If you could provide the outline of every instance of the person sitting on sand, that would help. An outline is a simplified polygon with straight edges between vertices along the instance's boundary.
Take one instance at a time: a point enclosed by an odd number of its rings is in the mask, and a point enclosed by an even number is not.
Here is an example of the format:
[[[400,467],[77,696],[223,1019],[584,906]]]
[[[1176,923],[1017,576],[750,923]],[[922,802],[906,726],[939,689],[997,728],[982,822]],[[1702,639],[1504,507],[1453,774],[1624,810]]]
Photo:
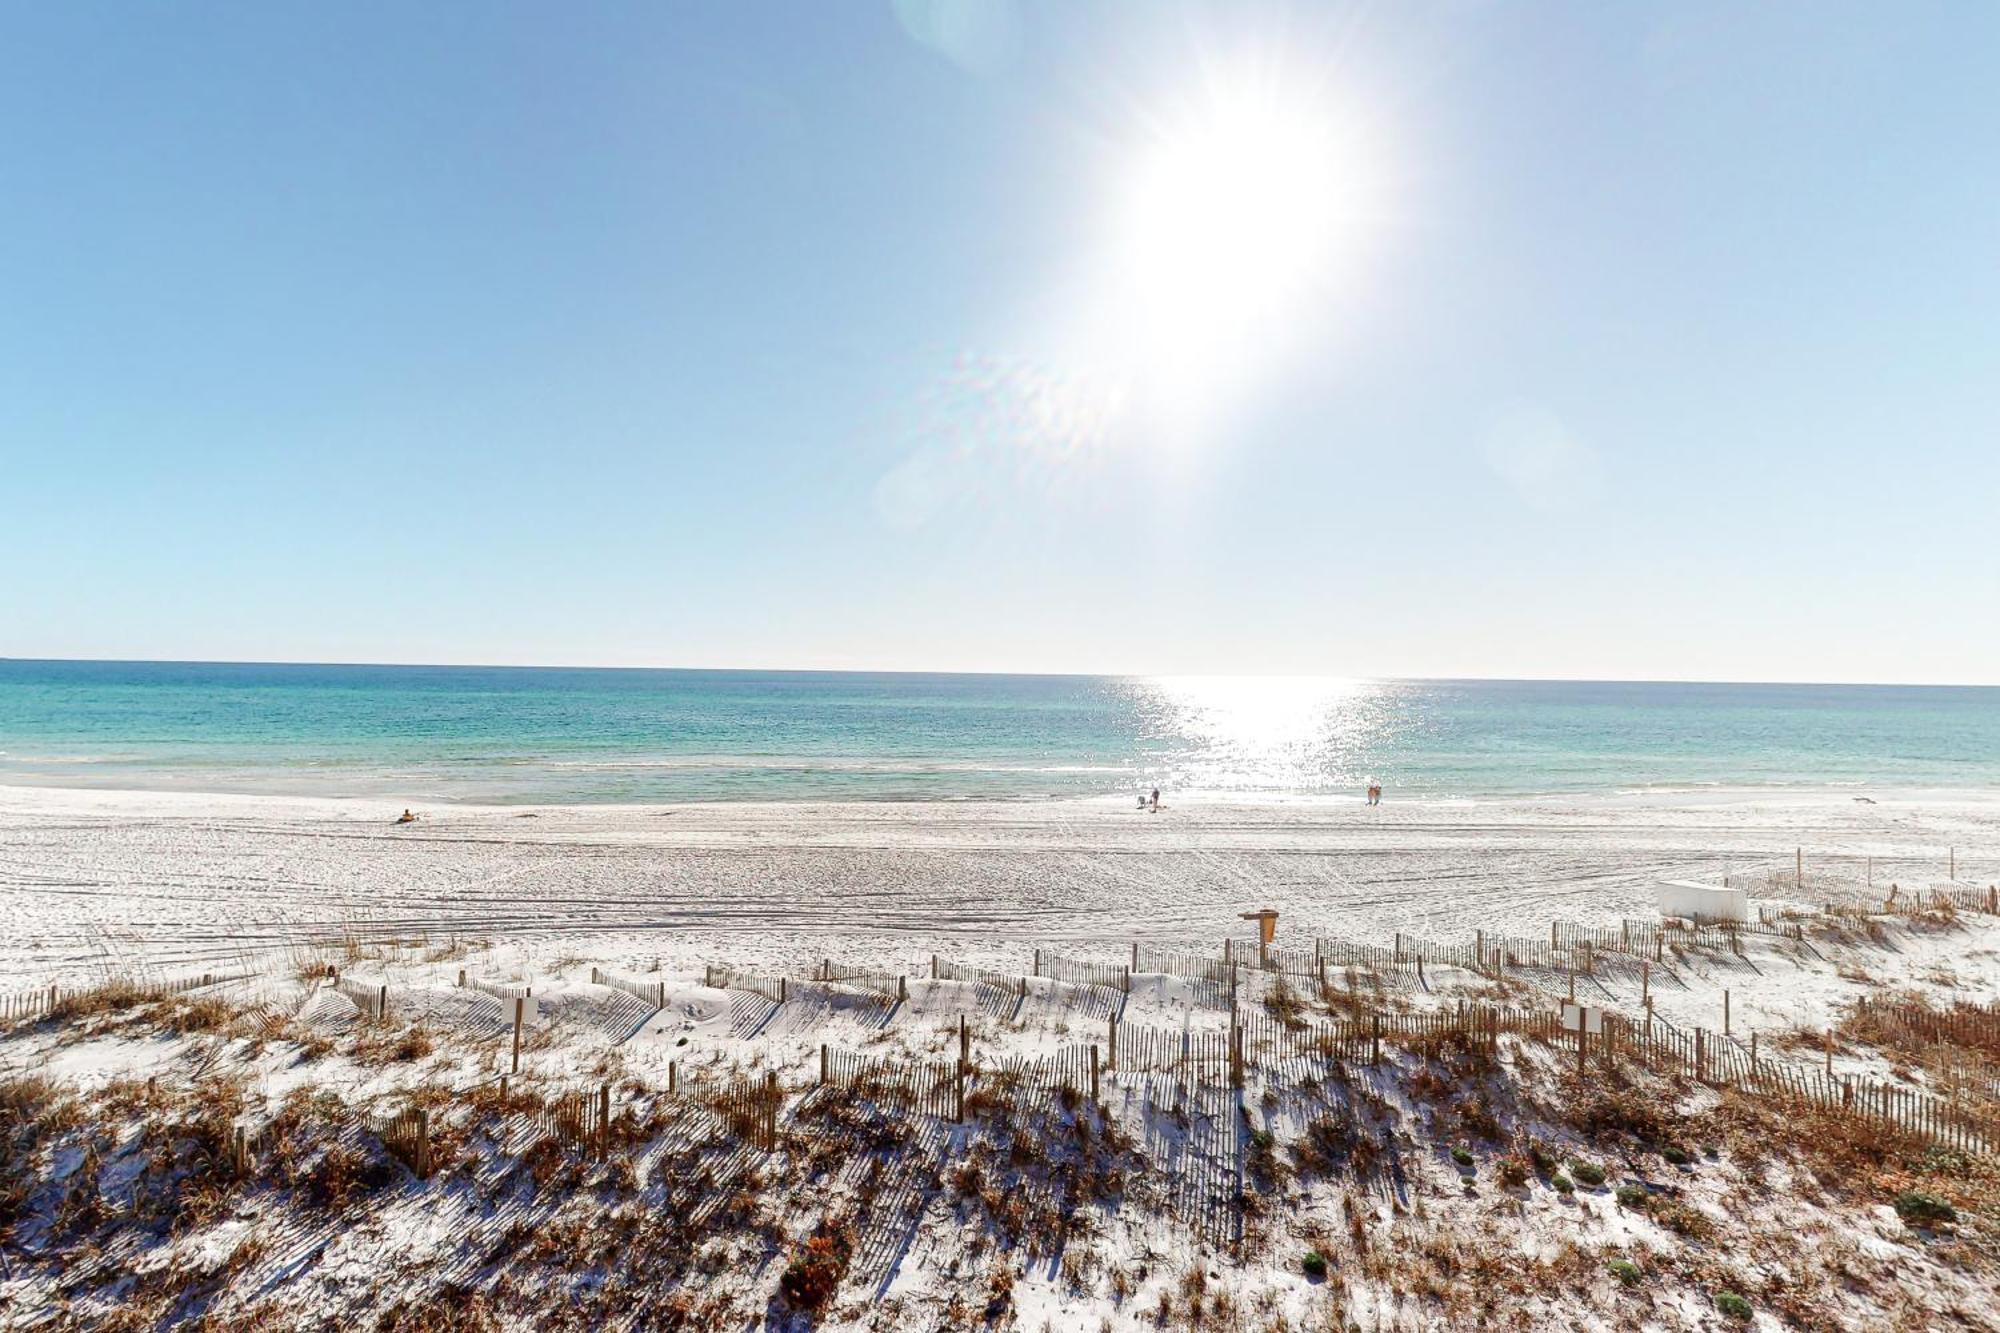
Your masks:
[[[415,822],[417,818],[411,810],[406,808],[401,815],[395,822],[398,824],[404,824]]]

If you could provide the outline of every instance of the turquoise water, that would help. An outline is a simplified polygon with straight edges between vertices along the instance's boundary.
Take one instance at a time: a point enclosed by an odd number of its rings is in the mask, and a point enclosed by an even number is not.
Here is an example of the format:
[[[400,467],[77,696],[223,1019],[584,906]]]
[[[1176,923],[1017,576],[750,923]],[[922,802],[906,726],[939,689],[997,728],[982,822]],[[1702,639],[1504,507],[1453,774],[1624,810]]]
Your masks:
[[[2000,688],[985,676],[911,674],[0,661],[0,782],[509,802],[640,802],[700,799],[984,799],[1140,792],[1353,793],[1372,779],[1398,794],[1464,795],[1752,784],[1986,787],[2000,782]]]

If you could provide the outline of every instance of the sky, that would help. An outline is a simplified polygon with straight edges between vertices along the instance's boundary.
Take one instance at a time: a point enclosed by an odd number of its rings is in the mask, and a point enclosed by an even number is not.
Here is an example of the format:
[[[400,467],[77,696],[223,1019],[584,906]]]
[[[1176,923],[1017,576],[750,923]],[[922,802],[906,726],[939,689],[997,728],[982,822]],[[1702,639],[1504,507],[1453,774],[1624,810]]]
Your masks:
[[[70,0],[0,14],[0,656],[909,669],[2000,683],[2000,7],[1979,4],[1105,3],[970,0],[773,4],[260,3],[154,6]]]

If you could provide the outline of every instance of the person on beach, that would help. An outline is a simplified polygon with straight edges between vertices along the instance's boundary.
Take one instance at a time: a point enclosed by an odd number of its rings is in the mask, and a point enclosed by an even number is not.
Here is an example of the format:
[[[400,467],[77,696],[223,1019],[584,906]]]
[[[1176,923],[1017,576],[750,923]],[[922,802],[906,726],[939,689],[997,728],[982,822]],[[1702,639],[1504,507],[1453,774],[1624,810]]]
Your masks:
[[[1154,788],[1151,792],[1150,801],[1150,808],[1151,812],[1157,814],[1160,806],[1160,792],[1158,788]]]
[[[417,818],[410,809],[406,808],[401,815],[395,822],[398,824],[404,824],[415,822]]]

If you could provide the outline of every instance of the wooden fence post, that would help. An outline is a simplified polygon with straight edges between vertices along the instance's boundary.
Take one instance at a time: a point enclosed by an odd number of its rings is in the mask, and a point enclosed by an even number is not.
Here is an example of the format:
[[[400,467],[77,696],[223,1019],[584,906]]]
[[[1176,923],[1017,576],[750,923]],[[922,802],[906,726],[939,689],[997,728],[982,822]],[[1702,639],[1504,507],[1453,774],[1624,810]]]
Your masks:
[[[1730,1000],[1730,992],[1726,987],[1723,992],[1723,1029],[1725,1037],[1730,1035],[1731,1027]]]
[[[388,1014],[387,1003],[387,996],[388,986],[384,982],[379,988],[378,995],[378,1005],[377,1016],[378,1020],[386,1020]]]
[[[1796,847],[1795,852],[1795,889],[1802,889],[1803,885],[1802,864],[1802,847]]]
[[[898,976],[898,997],[899,1001],[907,1001],[908,997],[907,988],[907,976]]]
[[[235,1126],[233,1158],[235,1174],[240,1177],[247,1174],[248,1164],[247,1130],[244,1125]]]
[[[1382,1025],[1381,1016],[1378,1012],[1372,1017],[1371,1063],[1376,1065],[1380,1064],[1381,1032]]]
[[[1132,942],[1131,951],[1132,960],[1130,966],[1130,970],[1134,972],[1138,971],[1140,967],[1139,956],[1140,948],[1139,943],[1136,939]]]
[[[774,1151],[776,1147],[776,1122],[778,1109],[782,1099],[775,1070],[766,1074],[764,1103],[761,1122],[765,1151]]]
[[[1240,1089],[1244,1086],[1241,1029],[1233,1009],[1229,1034],[1229,1056],[1231,1087]]]
[[[459,988],[464,988],[466,984],[466,969],[459,969],[457,984]]]
[[[511,1072],[515,1074],[519,1072],[525,1002],[525,998],[516,996],[514,1007],[512,1042],[512,1061]]]
[[[1642,958],[1642,1006],[1650,1007],[1650,963]]]
[[[965,1115],[965,1085],[969,1069],[969,1031],[965,1016],[961,1013],[959,1025],[959,1054],[956,1084],[956,1119],[958,1123],[964,1123]]]
[[[1092,1101],[1101,1105],[1099,1080],[1100,1076],[1099,1055],[1099,1049],[1094,1043],[1090,1049],[1090,1093]]]
[[[828,1080],[829,1049],[827,1043],[821,1043],[820,1050],[819,1085],[824,1087]]]
[[[670,1094],[677,1094],[677,1062],[669,1061],[669,1073],[668,1090]]]
[[[431,1145],[428,1127],[428,1110],[420,1106],[416,1112],[415,1120],[416,1128],[416,1148],[415,1157],[420,1178],[428,1179],[431,1172]]]
[[[1117,1016],[1113,1014],[1107,1018],[1108,1054],[1108,1065],[1115,1070],[1117,1066]]]
[[[600,1156],[608,1155],[609,1145],[610,1107],[611,1085],[607,1082],[601,1085],[598,1103],[598,1151]]]
[[[1698,1082],[1705,1082],[1706,1058],[1705,1030],[1697,1027],[1694,1032],[1695,1042],[1695,1077]]]

